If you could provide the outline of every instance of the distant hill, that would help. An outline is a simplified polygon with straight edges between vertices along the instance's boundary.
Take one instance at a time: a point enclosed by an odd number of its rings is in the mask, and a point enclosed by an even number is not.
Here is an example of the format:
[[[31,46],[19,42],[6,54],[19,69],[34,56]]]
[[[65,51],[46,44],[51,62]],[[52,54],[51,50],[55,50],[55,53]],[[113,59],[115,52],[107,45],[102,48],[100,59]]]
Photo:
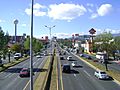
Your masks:
[[[115,37],[120,36],[120,33],[116,34],[112,34],[114,38]]]

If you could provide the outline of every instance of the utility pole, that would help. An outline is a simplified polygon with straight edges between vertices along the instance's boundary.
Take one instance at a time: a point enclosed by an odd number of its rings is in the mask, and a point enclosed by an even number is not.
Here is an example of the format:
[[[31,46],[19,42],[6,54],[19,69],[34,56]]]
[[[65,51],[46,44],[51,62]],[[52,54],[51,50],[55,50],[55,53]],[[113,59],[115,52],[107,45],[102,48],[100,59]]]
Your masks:
[[[51,40],[52,42],[51,38],[52,40],[51,35],[51,31],[53,27],[54,29],[55,25],[51,27],[49,26],[44,25],[46,26],[44,27],[47,27],[49,29],[50,39],[50,43],[51,51],[50,49],[51,52],[50,53],[52,54],[52,43]]]
[[[17,40],[17,28],[18,20],[16,19],[14,20],[15,28],[15,44]]]
[[[33,34],[33,10],[34,0],[31,0],[32,5],[31,8],[31,25],[30,32],[31,30],[30,39],[30,90],[33,90],[33,55],[32,48]]]

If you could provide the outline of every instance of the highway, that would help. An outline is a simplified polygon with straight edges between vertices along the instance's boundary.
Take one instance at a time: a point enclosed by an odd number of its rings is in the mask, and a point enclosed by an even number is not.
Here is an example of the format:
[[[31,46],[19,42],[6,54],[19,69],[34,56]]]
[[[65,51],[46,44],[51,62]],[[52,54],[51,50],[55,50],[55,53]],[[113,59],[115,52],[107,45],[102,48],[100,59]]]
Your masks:
[[[29,90],[29,77],[27,78],[23,78],[19,77],[19,73],[22,68],[28,68],[29,66],[30,61],[29,59],[27,60],[22,62],[12,67],[11,67],[3,72],[0,73],[0,90]],[[33,65],[34,69],[33,70],[35,74],[33,77],[34,77],[34,81],[40,71],[40,68],[43,67],[45,61],[47,57],[45,56],[41,57],[43,58],[39,58],[33,57]]]
[[[67,55],[65,55],[66,59],[68,55],[69,57],[69,55],[73,57],[73,61],[77,61],[80,65],[80,67],[72,67],[71,65],[71,73],[62,73],[62,74],[63,90],[120,90],[120,85],[117,84],[113,81],[115,80],[100,80],[94,76],[94,74],[95,70],[80,60],[78,60],[80,59],[76,57],[71,54]],[[65,63],[67,63],[71,64],[72,61],[64,60],[60,60],[62,65]]]

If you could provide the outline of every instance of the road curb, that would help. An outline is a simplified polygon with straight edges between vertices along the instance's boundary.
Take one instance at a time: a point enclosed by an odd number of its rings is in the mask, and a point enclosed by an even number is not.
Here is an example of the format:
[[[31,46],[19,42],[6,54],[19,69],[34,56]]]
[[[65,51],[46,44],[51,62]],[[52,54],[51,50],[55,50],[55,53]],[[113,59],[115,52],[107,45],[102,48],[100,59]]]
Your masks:
[[[91,64],[80,57],[79,56],[72,53],[73,55],[77,57],[81,60],[87,64],[92,68],[95,70],[100,70],[100,69]],[[118,83],[116,84],[120,85],[120,83],[117,79],[113,78],[115,83]]]

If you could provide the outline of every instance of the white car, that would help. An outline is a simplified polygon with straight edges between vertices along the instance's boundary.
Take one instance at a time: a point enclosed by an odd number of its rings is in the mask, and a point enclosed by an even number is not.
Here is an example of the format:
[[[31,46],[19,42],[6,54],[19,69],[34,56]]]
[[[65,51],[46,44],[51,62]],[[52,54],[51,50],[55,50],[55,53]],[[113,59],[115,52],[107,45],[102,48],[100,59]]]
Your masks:
[[[74,61],[70,64],[74,67],[79,67],[80,66],[78,62],[76,61]]]
[[[35,56],[38,58],[42,58],[42,56],[40,55]]]
[[[110,77],[106,72],[98,70],[99,71],[95,71],[94,75],[99,79],[109,79]]]
[[[18,59],[17,60],[22,57],[21,53],[15,53],[14,58],[14,59]]]
[[[68,56],[67,59],[67,60],[71,60],[72,58],[72,56]]]

